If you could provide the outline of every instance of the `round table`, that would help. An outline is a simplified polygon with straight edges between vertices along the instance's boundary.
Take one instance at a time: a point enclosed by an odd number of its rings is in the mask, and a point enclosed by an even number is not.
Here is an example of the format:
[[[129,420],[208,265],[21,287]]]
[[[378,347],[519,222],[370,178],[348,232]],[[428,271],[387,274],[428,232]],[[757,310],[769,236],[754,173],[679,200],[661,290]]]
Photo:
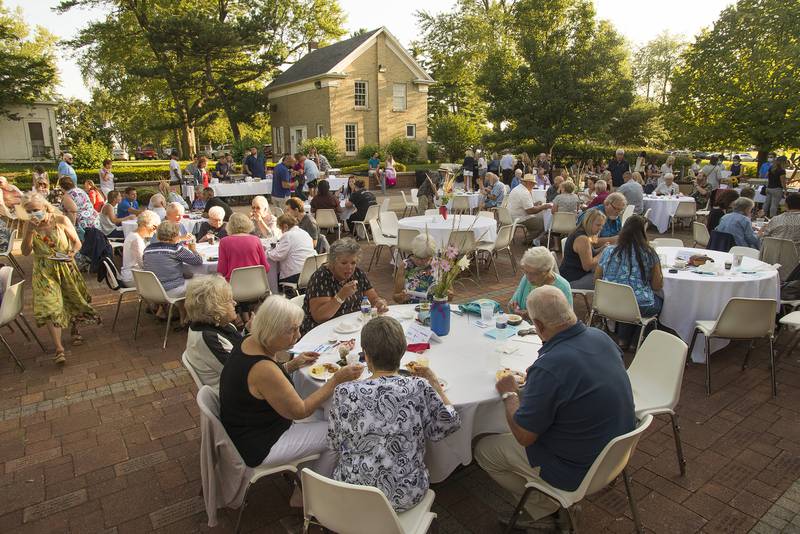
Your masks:
[[[695,202],[695,198],[686,196],[678,197],[665,197],[645,196],[643,200],[643,208],[646,212],[649,208],[651,212],[648,217],[653,224],[658,229],[659,233],[664,233],[668,230],[670,218],[675,214],[681,202]]]
[[[503,405],[495,388],[497,370],[507,367],[524,373],[537,357],[541,342],[537,336],[514,337],[506,341],[497,341],[483,335],[484,330],[477,324],[478,317],[466,315],[458,316],[454,314],[451,318],[451,329],[449,335],[442,337],[440,342],[431,341],[431,348],[424,353],[437,376],[447,382],[446,394],[461,415],[462,425],[458,431],[439,442],[428,442],[425,458],[432,482],[441,482],[461,464],[466,465],[472,461],[472,440],[479,434],[508,432]],[[359,320],[360,312],[329,320],[307,333],[296,346],[297,351],[313,350],[333,339],[344,340],[356,338],[355,352],[360,352],[360,331],[348,334],[335,334],[334,329],[339,323]],[[323,383],[308,376],[308,367],[294,373],[294,383],[300,395],[305,398],[319,388]],[[413,305],[403,305],[390,307],[389,315],[399,319],[405,330],[413,321]],[[334,348],[321,354],[318,362],[336,362],[339,358],[338,351]],[[407,352],[401,360],[401,366],[417,358],[418,354]],[[498,352],[500,347],[517,348],[511,355]],[[322,409],[322,417],[326,420],[330,401]],[[530,326],[523,322],[522,328]],[[366,370],[363,377],[369,376]]]
[[[194,234],[198,226],[208,220],[202,217],[190,218],[185,217],[180,220],[181,232],[184,234]],[[128,220],[122,221],[121,225],[125,238],[129,234],[137,229],[137,220]]]
[[[530,192],[535,202],[539,202],[544,203],[546,202],[546,194],[547,188],[535,188]]]
[[[732,260],[732,255],[728,253],[684,247],[659,247],[656,252],[666,257],[666,264],[663,269],[664,283],[663,289],[664,303],[659,318],[662,324],[674,330],[687,344],[691,342],[696,320],[717,320],[728,300],[735,297],[779,299],[779,273],[771,266],[761,261],[745,257],[741,267],[724,272],[724,262]],[[667,268],[672,266],[679,251],[690,254],[704,254],[714,259],[714,265],[719,267],[721,272],[714,275],[697,274],[690,269],[669,273]],[[704,337],[699,333],[691,356],[694,362],[704,362]],[[714,339],[711,346],[712,353],[722,348],[729,343],[721,339]],[[750,271],[757,270],[755,274],[745,274],[738,271]]]
[[[456,193],[451,196],[451,198],[447,204],[448,210],[453,210],[454,197],[467,197],[470,210],[475,210],[478,208],[481,196],[481,193],[466,193],[458,194]]]
[[[428,233],[440,249],[448,244],[450,233],[454,230],[467,230],[471,228],[475,236],[476,241],[493,242],[497,240],[497,232],[496,221],[487,217],[480,217],[469,215],[458,215],[450,214],[446,220],[439,215],[431,216],[423,215],[403,218],[398,221],[398,229],[410,229]]]
[[[196,275],[217,274],[219,251],[219,240],[212,245],[208,243],[197,243],[196,248],[197,252],[203,259],[203,264],[198,266],[186,266],[186,272]],[[270,290],[275,294],[279,293],[278,276],[280,268],[279,263],[272,262],[268,257],[270,268],[267,274]],[[265,250],[269,248],[273,240],[267,239],[260,239]]]

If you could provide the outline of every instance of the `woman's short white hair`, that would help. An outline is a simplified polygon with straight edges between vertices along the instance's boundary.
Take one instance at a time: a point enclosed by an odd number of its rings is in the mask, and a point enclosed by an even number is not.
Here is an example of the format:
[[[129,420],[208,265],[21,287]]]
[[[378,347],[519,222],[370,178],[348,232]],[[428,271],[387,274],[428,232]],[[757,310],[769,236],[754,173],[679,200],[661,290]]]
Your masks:
[[[436,248],[436,244],[427,233],[421,233],[412,240],[411,247],[411,251],[414,256],[421,259],[431,258],[435,254]]]
[[[220,206],[212,206],[208,211],[208,213],[209,217],[213,216],[216,218],[224,219],[225,213],[224,209]]]
[[[226,231],[228,235],[241,234],[250,234],[254,229],[254,225],[251,219],[243,213],[233,213],[226,225]]]
[[[533,247],[525,251],[520,262],[522,268],[541,273],[554,271],[555,265],[555,261],[552,254],[546,247],[540,246],[536,247]]]
[[[251,333],[262,347],[268,347],[275,338],[302,322],[304,318],[304,310],[281,295],[272,295],[262,303],[252,320],[250,329]]]
[[[137,220],[137,227],[141,228],[142,227],[152,228],[153,226],[157,226],[161,224],[160,217],[154,212],[149,210],[145,210],[138,215]]]
[[[577,319],[573,310],[562,291],[554,286],[547,285],[536,288],[528,296],[526,302],[526,307],[530,317],[542,323],[546,326],[552,328],[576,324]]]
[[[606,181],[601,179],[595,182],[595,191],[599,193],[600,192],[608,191],[607,190],[608,186]]]
[[[221,275],[211,275],[195,277],[188,281],[185,298],[185,307],[188,318],[193,322],[219,326],[225,324],[229,319],[228,315],[233,298],[230,284]]]
[[[664,180],[670,179],[674,181],[674,174],[672,173],[665,173],[663,176]]]
[[[183,215],[185,211],[183,205],[177,202],[171,202],[167,204],[166,208],[166,212],[168,213],[172,212],[176,212],[180,214],[181,216]]]
[[[165,220],[159,224],[157,231],[157,241],[164,242],[170,243],[180,236],[181,228],[177,223],[167,220]]]
[[[749,198],[745,197],[740,197],[734,201],[731,206],[732,211],[742,213],[746,213],[748,210],[753,208],[755,204],[753,200]]]
[[[255,204],[262,208],[266,208],[269,206],[269,202],[267,200],[264,196],[259,195],[252,198],[251,205]]]

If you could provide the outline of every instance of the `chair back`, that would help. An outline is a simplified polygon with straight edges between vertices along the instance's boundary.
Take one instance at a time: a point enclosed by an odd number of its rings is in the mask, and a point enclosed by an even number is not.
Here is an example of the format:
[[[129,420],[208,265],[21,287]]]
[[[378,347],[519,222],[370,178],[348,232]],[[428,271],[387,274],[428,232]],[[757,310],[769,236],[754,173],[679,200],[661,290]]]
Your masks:
[[[646,405],[637,403],[635,407],[638,414],[640,409],[645,408],[651,412],[663,409],[673,409],[679,401],[688,348],[685,342],[679,338],[663,331],[653,330],[647,337],[638,350],[627,371],[634,394],[634,400],[641,399],[646,399]]]
[[[0,288],[2,288],[2,293],[5,293],[11,285],[13,272],[13,267],[8,266],[0,267]]]
[[[385,212],[390,211],[390,205],[391,201],[389,197],[386,197],[383,201],[380,207],[380,212]]]
[[[320,209],[316,211],[315,218],[318,226],[325,229],[338,227],[339,223],[336,213],[334,209]]]
[[[473,252],[476,248],[476,242],[474,232],[471,230],[457,230],[451,232],[448,241],[448,245],[451,245],[457,248],[460,254],[467,254]]]
[[[399,229],[398,236],[398,243],[397,247],[401,254],[409,254],[413,251],[411,246],[414,239],[418,236],[420,232],[414,229]]]
[[[271,293],[266,271],[263,265],[254,265],[256,266],[242,267],[234,269],[231,274],[230,281],[234,301],[241,303],[252,302],[258,301]]]
[[[487,218],[494,219],[495,217],[494,213],[491,211],[479,211],[478,216]]]
[[[498,222],[501,227],[504,226],[513,224],[514,222],[507,207],[501,207],[497,209],[497,214]]]
[[[557,274],[560,274],[560,270],[557,255],[555,251],[551,251],[551,254],[554,260],[554,265],[553,272]]]
[[[697,207],[696,203],[693,199],[691,202],[687,201],[683,201],[679,202],[678,206],[675,213],[673,219],[695,217],[697,211]]]
[[[792,241],[785,239],[766,237],[762,241],[761,253],[760,257],[761,261],[772,264],[780,264],[779,272],[782,281],[785,281],[800,261],[797,250]]]
[[[576,227],[577,215],[576,213],[568,212],[562,212],[558,211],[553,216],[551,226],[551,232],[559,234],[568,234],[574,231]]]
[[[755,259],[759,259],[760,251],[757,249],[752,248],[743,246],[735,246],[730,249],[729,253],[733,255],[740,255],[751,258]]]
[[[627,220],[634,212],[635,206],[631,204],[627,204],[621,216],[621,223],[624,227],[624,225]]]
[[[368,223],[370,227],[370,231],[373,235],[373,239],[378,243],[382,241],[383,236],[381,227],[377,219],[369,219]]]
[[[304,303],[305,295],[301,294],[291,298],[290,302],[300,307],[302,307]]]
[[[205,385],[200,378],[196,371],[194,367],[189,360],[186,352],[183,352],[181,359],[182,363],[190,375],[199,390]]]
[[[495,242],[495,250],[503,250],[509,247],[511,243],[513,237],[512,233],[513,225],[507,225],[502,227],[498,231],[497,238]]]
[[[305,468],[301,472],[304,515],[306,519],[312,519],[327,529],[334,532],[345,532],[349,534],[373,534],[377,532],[384,534],[403,534],[404,530],[391,506],[382,491],[375,487],[351,484],[333,480]]]
[[[464,195],[454,195],[452,198],[452,208],[453,212],[468,212],[470,208],[469,205],[469,198]]]
[[[410,190],[411,202],[416,205],[418,202],[418,188],[413,188]]]
[[[165,291],[161,283],[153,272],[133,269],[132,273],[134,280],[134,284],[140,297],[151,304],[169,304],[170,300]]]
[[[23,309],[23,288],[24,280],[5,288],[2,298],[2,303],[0,303],[0,326],[4,326],[16,319]]]
[[[637,427],[632,431],[615,438],[608,443],[596,458],[580,485],[573,495],[574,501],[581,500],[584,496],[591,495],[607,487],[622,471],[627,465],[642,435],[652,422],[652,415],[646,415],[638,423]]]
[[[379,218],[380,213],[380,207],[376,204],[368,207],[364,220],[368,222],[368,221]]]
[[[773,299],[763,299],[734,297],[729,300],[723,309],[715,325],[712,333],[713,337],[720,337],[730,339],[752,339],[772,336],[774,331],[777,302]]]
[[[271,207],[270,205],[270,211],[273,216],[277,218],[284,214],[284,210],[280,207],[272,205]]]
[[[715,230],[711,231],[708,243],[706,247],[709,250],[713,250],[723,252],[729,251],[735,244],[735,240],[732,234]]]
[[[643,214],[643,216],[645,220],[645,230],[646,232],[649,227],[650,221],[650,215],[652,211],[652,208],[647,208]]]
[[[696,221],[692,223],[693,238],[696,243],[701,246],[706,247],[710,240],[710,234],[706,225],[702,223]]]
[[[400,192],[403,200],[404,205],[407,207],[409,204],[409,202],[406,196],[404,191],[401,190]]]
[[[380,226],[383,232],[383,235],[391,237],[397,237],[398,233],[398,221],[396,213],[392,211],[386,211],[380,213]]]
[[[684,244],[682,240],[675,238],[657,238],[652,241],[652,245],[654,248],[665,247],[684,247]]]
[[[611,282],[603,280],[595,280],[595,293],[593,301],[593,308],[599,314],[607,318],[628,323],[639,323],[641,319],[638,303],[632,288],[630,286]]]
[[[297,287],[301,289],[307,287],[309,281],[314,272],[327,261],[328,253],[323,253],[325,254],[313,255],[306,258],[297,283]]]

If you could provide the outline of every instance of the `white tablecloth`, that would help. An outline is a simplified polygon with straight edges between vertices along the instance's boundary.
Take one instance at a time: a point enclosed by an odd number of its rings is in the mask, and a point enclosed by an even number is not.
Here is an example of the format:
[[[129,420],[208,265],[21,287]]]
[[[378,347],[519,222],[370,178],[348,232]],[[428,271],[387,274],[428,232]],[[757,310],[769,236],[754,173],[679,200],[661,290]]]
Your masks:
[[[681,202],[695,202],[694,198],[688,197],[645,197],[643,200],[643,206],[644,210],[651,209],[651,212],[648,218],[656,227],[660,233],[665,233],[669,228],[669,220],[676,212]]]
[[[456,230],[467,230],[472,228],[476,241],[494,242],[497,238],[496,220],[485,217],[480,217],[469,215],[458,215],[450,214],[446,220],[439,215],[433,216],[416,216],[403,218],[398,221],[398,229],[412,229],[428,233],[440,248],[445,247],[448,242],[451,231]]]
[[[203,222],[208,220],[205,218],[182,218],[180,222],[181,230],[183,234],[194,234],[198,226]],[[137,220],[127,220],[122,222],[121,226],[125,237],[129,234],[137,229]]]
[[[484,330],[475,324],[477,317],[453,315],[451,317],[451,329],[449,335],[442,337],[442,343],[431,341],[431,349],[425,353],[434,372],[449,385],[445,392],[463,419],[461,429],[439,442],[431,442],[427,444],[425,461],[430,473],[430,480],[435,483],[443,481],[461,464],[466,465],[472,461],[471,441],[479,434],[508,432],[503,406],[495,388],[497,370],[507,367],[523,372],[536,360],[540,346],[538,338],[530,336],[523,338],[514,335],[513,339],[530,341],[495,341],[483,335]],[[360,352],[360,332],[349,334],[337,334],[332,331],[340,322],[353,320],[361,314],[355,313],[331,320],[310,331],[297,345],[305,350],[333,339],[356,339],[356,352]],[[311,379],[306,368],[294,373],[294,382],[301,396],[306,397],[319,388],[322,382]],[[405,328],[414,320],[406,319],[413,311],[413,306],[391,306],[390,315],[400,320]],[[339,358],[335,351],[320,355],[319,362],[336,362]],[[502,346],[516,347],[517,351],[509,356],[496,351]],[[418,354],[406,353],[400,365],[416,359]],[[323,408],[326,420],[329,402]]]
[[[453,195],[453,197],[457,196],[466,196],[468,199],[469,210],[474,210],[478,208],[481,195],[478,193],[469,193],[462,195]],[[451,198],[451,199],[447,204],[448,211],[453,209],[453,198]]]
[[[536,188],[531,191],[531,193],[535,202],[542,202],[542,203],[546,202],[546,188],[544,189],[540,188]]]
[[[346,187],[348,183],[348,178],[344,177],[340,178],[340,177],[329,176],[326,180],[329,182],[331,191],[334,192],[343,187]]]
[[[213,245],[206,243],[199,243],[196,245],[197,251],[204,259],[203,264],[199,266],[187,266],[187,270],[193,274],[198,275],[212,274],[217,273],[219,250],[219,243],[218,241]],[[270,289],[274,294],[279,292],[278,278],[280,267],[279,263],[274,263],[268,259],[270,268],[267,274]],[[262,239],[262,244],[266,251],[270,246],[271,241],[267,239]],[[215,258],[210,260],[207,258]]]
[[[750,274],[742,274],[733,269],[731,273],[723,276],[713,276],[697,274],[687,270],[676,273],[669,273],[667,267],[663,268],[664,281],[664,303],[659,319],[662,324],[676,331],[688,345],[694,332],[695,320],[716,320],[726,304],[732,297],[763,298],[777,299],[779,295],[779,280],[777,271],[771,270]],[[693,254],[704,254],[714,259],[719,268],[724,270],[724,261],[732,261],[732,255],[728,253],[683,247],[659,247],[656,252],[666,255],[667,266],[672,266],[676,255],[680,251],[689,251]],[[704,337],[699,333],[691,358],[696,362],[704,362]],[[769,265],[757,260],[745,257],[741,269],[765,268]],[[712,352],[720,349],[729,343],[724,340],[714,340],[711,347]]]

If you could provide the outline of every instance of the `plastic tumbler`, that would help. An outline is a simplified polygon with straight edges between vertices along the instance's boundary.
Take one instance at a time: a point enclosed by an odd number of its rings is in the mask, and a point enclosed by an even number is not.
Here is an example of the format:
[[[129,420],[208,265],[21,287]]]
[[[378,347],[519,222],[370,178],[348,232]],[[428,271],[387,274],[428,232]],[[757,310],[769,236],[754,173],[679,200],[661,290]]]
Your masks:
[[[494,303],[481,303],[480,307],[481,315],[481,321],[486,324],[491,325],[494,314]]]

